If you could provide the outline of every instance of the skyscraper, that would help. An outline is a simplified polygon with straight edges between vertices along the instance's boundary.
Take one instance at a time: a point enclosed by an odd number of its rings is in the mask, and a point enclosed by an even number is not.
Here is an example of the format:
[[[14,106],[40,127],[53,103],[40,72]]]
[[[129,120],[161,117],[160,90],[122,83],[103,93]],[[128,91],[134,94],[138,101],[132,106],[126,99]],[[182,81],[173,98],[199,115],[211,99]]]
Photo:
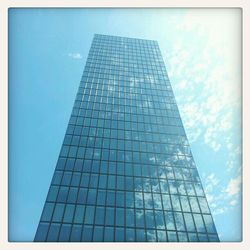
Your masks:
[[[171,87],[157,41],[102,35],[95,35],[89,53],[57,164],[34,241],[171,241],[219,241],[215,226],[211,214],[193,158]]]

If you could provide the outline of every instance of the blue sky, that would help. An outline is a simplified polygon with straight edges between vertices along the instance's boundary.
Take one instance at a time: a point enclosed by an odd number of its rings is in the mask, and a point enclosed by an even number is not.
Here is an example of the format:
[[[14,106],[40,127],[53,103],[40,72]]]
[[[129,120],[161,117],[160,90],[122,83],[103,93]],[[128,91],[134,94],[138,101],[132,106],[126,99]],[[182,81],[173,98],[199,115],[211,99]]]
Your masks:
[[[241,241],[241,105],[240,10],[233,9],[92,9],[10,9],[9,14],[9,241],[32,241],[36,230],[60,149],[77,90],[94,33],[106,34],[157,40],[160,46],[192,150],[203,184],[221,241]]]

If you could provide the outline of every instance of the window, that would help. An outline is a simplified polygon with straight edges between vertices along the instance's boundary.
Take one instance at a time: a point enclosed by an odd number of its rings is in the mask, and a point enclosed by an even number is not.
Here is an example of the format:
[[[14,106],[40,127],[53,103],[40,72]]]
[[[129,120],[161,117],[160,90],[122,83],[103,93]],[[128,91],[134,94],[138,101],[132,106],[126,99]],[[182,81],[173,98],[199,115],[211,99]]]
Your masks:
[[[72,187],[70,187],[68,197],[67,202],[71,203],[75,203],[77,198],[78,188]]]
[[[192,214],[188,213],[184,213],[183,215],[184,215],[185,224],[186,224],[187,231],[194,232],[195,230],[195,226],[193,220]]]
[[[125,196],[124,192],[118,191],[116,193],[116,206],[120,207],[124,207],[124,206],[125,202],[124,204]]]
[[[69,188],[67,187],[61,186],[58,194],[57,201],[60,202],[66,202]]]
[[[85,210],[85,206],[83,205],[76,205],[75,213],[74,218],[74,223],[83,223],[84,214]]]
[[[145,233],[144,229],[136,229],[136,241],[138,242],[142,242],[146,241]]]
[[[113,191],[107,191],[107,196],[106,205],[109,206],[114,206],[115,204],[115,192]]]
[[[124,226],[124,216],[125,218],[124,210],[123,208],[116,208],[116,226]]]
[[[95,223],[95,224],[99,225],[103,225],[104,223],[105,210],[104,207],[96,207]]]
[[[106,211],[105,222],[106,225],[113,226],[114,224],[114,208],[106,207]]]
[[[53,216],[52,221],[57,222],[61,222],[62,220],[64,209],[65,205],[63,204],[57,203],[55,207],[55,208]]]
[[[69,158],[68,160],[67,158],[66,167],[65,165],[65,170],[68,170],[72,171],[74,167],[75,159],[73,159]]]
[[[95,210],[94,208],[96,207],[92,206],[86,206],[85,215],[85,224],[93,224],[94,220],[94,214]]]
[[[95,226],[93,236],[93,241],[97,242],[99,241],[103,241],[103,227],[97,226]]]
[[[69,241],[71,229],[71,225],[69,224],[62,224],[59,236],[59,241],[65,241],[65,242]]]
[[[183,218],[182,213],[175,212],[174,214],[176,226],[176,229],[179,231],[186,231],[185,228],[184,222]]]
[[[87,204],[92,205],[94,205],[96,202],[97,190],[95,189],[89,189],[88,192]]]
[[[65,171],[63,176],[62,183],[61,184],[65,186],[69,186],[71,181],[72,172]]]
[[[165,216],[166,226],[167,230],[175,230],[175,225],[174,220],[173,213],[168,211],[165,211]]]
[[[145,211],[146,227],[149,228],[155,228],[154,214],[152,210],[145,210]]]
[[[70,223],[72,223],[73,219],[74,212],[75,208],[75,205],[69,204],[67,204],[65,209],[63,222]]]
[[[208,233],[216,233],[216,230],[213,222],[212,217],[211,215],[203,215],[204,220],[206,227]]]
[[[106,197],[106,192],[103,190],[98,190],[97,201],[97,205],[105,205]]]
[[[126,228],[126,241],[130,242],[134,242],[135,240],[135,230],[131,228]]]
[[[155,210],[155,215],[156,225],[157,229],[165,229],[164,216],[163,211],[159,211]]]
[[[42,223],[39,223],[38,229],[35,237],[35,241],[45,241],[46,239],[49,226],[49,223],[45,223],[41,222]]]
[[[104,237],[104,241],[109,242],[113,242],[114,240],[114,228],[112,227],[105,227]]]
[[[88,242],[92,241],[93,227],[93,226],[84,225],[83,231],[82,234],[82,241]]]
[[[115,233],[115,240],[118,242],[123,242],[125,237],[124,232],[124,228],[116,228]]]
[[[79,242],[81,239],[82,226],[80,225],[73,225],[72,228],[71,234],[70,241],[75,242]]]
[[[71,185],[74,186],[79,186],[81,178],[81,174],[77,172],[74,172],[72,176]]]
[[[60,228],[60,224],[54,223],[53,222],[50,226],[49,233],[48,231],[47,241],[53,242],[51,241],[57,241],[58,236]]]
[[[197,231],[203,233],[203,232],[205,233],[206,231],[202,218],[201,214],[193,214],[196,227]]]
[[[45,207],[44,207],[41,219],[43,221],[49,221],[51,220],[54,207],[54,203],[45,203]]]
[[[176,232],[167,231],[169,232],[167,232],[168,238],[168,240],[171,242],[176,242],[177,241],[177,237]]]
[[[51,202],[55,202],[57,197],[57,195],[59,188],[58,186],[51,186],[49,190],[48,197],[47,196],[47,201]]]

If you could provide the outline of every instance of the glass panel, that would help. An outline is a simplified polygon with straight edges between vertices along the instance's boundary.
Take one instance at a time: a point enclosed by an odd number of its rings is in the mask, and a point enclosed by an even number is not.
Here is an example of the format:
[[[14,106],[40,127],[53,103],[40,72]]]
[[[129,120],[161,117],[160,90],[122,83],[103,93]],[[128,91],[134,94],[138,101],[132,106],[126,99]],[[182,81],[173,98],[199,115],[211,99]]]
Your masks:
[[[79,188],[71,187],[70,187],[67,200],[68,203],[75,203],[77,199],[78,189]]]
[[[163,211],[156,211],[155,209],[155,215],[156,225],[157,229],[165,229],[165,227],[164,216]]]
[[[176,195],[171,195],[172,205],[174,210],[177,211],[181,211],[181,205],[180,207],[179,197]]]
[[[105,227],[104,237],[104,241],[109,242],[113,242],[114,240],[114,228],[112,227]]]
[[[97,190],[95,189],[89,189],[88,192],[87,204],[92,205],[94,205],[96,202]]]
[[[126,228],[126,241],[134,242],[135,240],[135,230],[130,228]]]
[[[103,241],[103,227],[97,226],[96,225],[94,229],[93,240],[94,242]]]
[[[208,233],[216,233],[216,230],[214,225],[213,220],[211,215],[203,215],[204,220],[206,227]]]
[[[82,234],[82,241],[88,242],[92,241],[93,227],[94,226],[90,226],[84,225],[83,231]]]
[[[115,192],[113,191],[107,191],[107,198],[106,203],[107,201],[106,205],[109,206],[114,206],[115,204]]]
[[[49,223],[44,223],[43,222],[39,223],[39,224],[35,238],[35,241],[45,241],[47,236],[47,234],[49,227]]]
[[[190,208],[187,196],[180,196],[181,206],[183,211],[186,212],[190,212]]]
[[[136,241],[139,242],[145,242],[146,240],[145,233],[144,229],[136,229]]]
[[[144,210],[141,210],[137,209],[136,212],[136,227],[144,227]]]
[[[198,240],[197,235],[194,233],[188,233],[188,237],[190,242],[197,242]]]
[[[81,241],[82,226],[80,225],[73,225],[72,228],[71,234],[70,241],[74,242],[78,242]]]
[[[122,242],[123,242],[125,237],[124,232],[124,228],[116,228],[115,233],[115,241]]]
[[[107,175],[100,175],[99,182],[99,188],[101,188],[105,189],[106,188],[107,180]]]
[[[146,227],[149,228],[155,228],[154,215],[153,211],[151,210],[145,210],[145,211]]]
[[[202,197],[198,197],[199,205],[200,203],[200,208],[203,214],[204,213],[210,213],[206,199]]]
[[[126,216],[126,226],[130,227],[134,227],[135,225],[134,218],[135,220],[134,215],[134,210],[132,209],[127,209],[125,214]]]
[[[170,200],[170,196],[168,195],[164,195],[163,193],[162,198],[163,206],[164,210],[172,210],[171,201]]]
[[[62,224],[59,237],[59,241],[65,241],[65,242],[69,241],[71,230],[71,225],[69,224]]]
[[[95,224],[99,224],[103,225],[104,223],[104,219],[105,211],[104,207],[96,207],[95,223]]]
[[[202,216],[199,214],[193,214],[196,227],[198,232],[204,232],[205,234],[206,230],[202,219]]]
[[[166,231],[157,230],[157,238],[159,242],[166,242],[167,241],[166,232]]]
[[[195,227],[193,219],[192,214],[188,213],[184,213],[184,219],[186,224],[187,230],[188,231],[195,231]]]
[[[52,221],[57,222],[61,222],[62,220],[64,209],[65,205],[63,204],[58,204],[60,203],[56,204],[53,216]]]
[[[165,218],[167,230],[175,230],[175,226],[173,214],[174,213],[165,211]]]
[[[97,201],[97,205],[105,205],[106,197],[106,192],[103,190],[98,190]]]
[[[147,241],[155,242],[156,240],[156,234],[155,230],[148,230],[146,231],[147,233]]]
[[[176,242],[177,241],[177,237],[176,232],[174,232],[168,231],[167,233],[169,242]]]
[[[115,213],[114,208],[107,207],[106,209],[105,224],[108,225],[112,225],[110,226],[114,225],[114,217]]]
[[[124,205],[125,201],[124,203],[125,199],[125,193],[120,191],[117,191],[116,194],[116,206],[120,207],[124,207],[125,203]]]
[[[208,242],[208,238],[206,234],[198,234],[198,237],[199,241],[204,242]]]
[[[94,220],[94,215],[95,207],[93,206],[86,206],[85,215],[85,224],[93,224]]]
[[[75,207],[75,205],[69,204],[67,204],[65,209],[63,222],[72,223],[74,213]]]
[[[44,221],[49,221],[51,220],[54,207],[54,203],[45,203],[45,205],[42,215],[41,220]]]
[[[49,190],[48,197],[47,196],[47,201],[55,202],[57,197],[57,195],[59,188],[58,186],[51,186]]]
[[[60,228],[60,224],[52,223],[50,226],[49,233],[48,231],[47,241],[54,242],[52,241],[57,241],[59,233]]]
[[[196,213],[200,213],[199,204],[198,206],[197,198],[195,197],[189,197],[189,201],[192,211],[192,212]]]
[[[85,204],[86,203],[87,193],[87,189],[83,188],[80,188],[78,194],[77,203],[81,204]]]
[[[84,214],[85,210],[85,206],[83,205],[77,205],[75,211],[74,219],[74,223],[83,223]]]
[[[186,231],[185,228],[184,221],[182,215],[182,213],[179,213],[175,212],[174,215],[175,219],[176,227],[178,231]]]
[[[187,234],[183,232],[178,232],[178,238],[180,242],[187,242],[188,241]]]
[[[125,217],[124,213],[124,209],[122,208],[116,208],[116,226],[124,226],[124,215]]]

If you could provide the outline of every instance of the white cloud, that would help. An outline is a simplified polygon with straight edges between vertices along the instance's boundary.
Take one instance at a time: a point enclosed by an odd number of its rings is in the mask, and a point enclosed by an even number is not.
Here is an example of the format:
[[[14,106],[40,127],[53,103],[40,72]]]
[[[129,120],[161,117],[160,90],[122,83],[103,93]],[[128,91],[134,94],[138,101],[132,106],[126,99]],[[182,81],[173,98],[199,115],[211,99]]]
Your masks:
[[[185,127],[188,137],[191,133],[192,143],[203,135],[204,142],[217,153],[225,143],[223,143],[224,133],[228,133],[235,125],[240,123],[240,89],[241,78],[240,77],[240,36],[237,36],[240,25],[240,18],[239,12],[229,11],[215,11],[212,18],[207,10],[197,12],[190,10],[184,19],[182,23],[177,25],[178,31],[182,33],[166,57],[168,64],[168,70]],[[192,131],[197,131],[198,129],[202,130],[194,136]],[[232,144],[234,133],[230,139]],[[193,41],[195,37],[195,47]]]
[[[238,205],[238,200],[237,200],[233,199],[235,200],[230,201],[230,205],[235,206],[237,203]]]
[[[79,53],[68,53],[68,56],[74,59],[82,59],[82,55]]]
[[[241,175],[240,175],[235,178],[230,180],[225,191],[229,196],[233,196],[239,194],[241,190]]]
[[[240,200],[240,196],[241,187],[240,189],[241,181],[241,177],[240,173],[236,178],[231,179],[227,184],[225,189],[225,183],[219,179],[215,174],[216,173],[211,173],[208,175],[203,173],[202,176],[206,197],[212,212],[213,216],[219,215],[228,211],[238,204]]]

